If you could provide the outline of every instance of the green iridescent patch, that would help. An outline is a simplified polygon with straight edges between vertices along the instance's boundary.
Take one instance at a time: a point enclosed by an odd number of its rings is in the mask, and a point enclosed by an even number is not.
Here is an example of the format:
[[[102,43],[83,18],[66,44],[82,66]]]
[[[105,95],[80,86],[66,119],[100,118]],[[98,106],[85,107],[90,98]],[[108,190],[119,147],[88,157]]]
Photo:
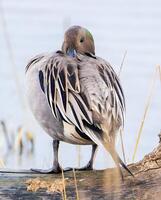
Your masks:
[[[93,41],[93,37],[91,33],[87,30],[86,31],[87,36],[91,38]]]

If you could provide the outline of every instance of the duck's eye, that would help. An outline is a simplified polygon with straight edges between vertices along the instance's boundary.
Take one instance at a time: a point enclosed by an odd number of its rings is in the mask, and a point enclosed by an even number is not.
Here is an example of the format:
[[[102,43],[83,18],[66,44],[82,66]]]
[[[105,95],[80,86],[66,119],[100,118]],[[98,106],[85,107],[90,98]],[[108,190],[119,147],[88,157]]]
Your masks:
[[[83,36],[80,40],[80,42],[81,44],[84,40]]]

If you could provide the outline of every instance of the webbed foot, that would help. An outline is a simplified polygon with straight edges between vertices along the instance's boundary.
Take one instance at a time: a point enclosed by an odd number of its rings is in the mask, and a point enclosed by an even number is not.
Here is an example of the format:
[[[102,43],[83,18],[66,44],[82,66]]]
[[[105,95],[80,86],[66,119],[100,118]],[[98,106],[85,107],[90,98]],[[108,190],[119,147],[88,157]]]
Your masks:
[[[45,174],[57,174],[62,172],[63,169],[63,172],[69,171],[73,170],[73,169],[69,167],[69,168],[62,169],[61,167],[52,167],[52,168],[45,170],[47,169],[33,169],[33,168],[30,170],[36,173]]]
[[[93,170],[93,167],[90,161],[88,164],[83,167],[79,168],[73,168],[77,171],[88,171]]]

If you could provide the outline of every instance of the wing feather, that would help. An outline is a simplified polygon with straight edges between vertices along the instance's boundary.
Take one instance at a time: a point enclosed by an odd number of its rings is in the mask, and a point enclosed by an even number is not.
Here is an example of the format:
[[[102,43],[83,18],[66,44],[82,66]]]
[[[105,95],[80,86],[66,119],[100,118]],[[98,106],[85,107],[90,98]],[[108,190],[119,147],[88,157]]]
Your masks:
[[[53,114],[55,118],[60,118],[70,124],[74,125],[82,132],[86,132],[91,126],[98,127],[99,130],[101,130],[101,121],[94,119],[94,116],[100,116],[100,118],[106,116],[107,120],[111,113],[114,119],[120,121],[121,125],[124,120],[125,101],[121,85],[119,80],[116,74],[112,68],[107,62],[102,59],[97,57],[94,59],[87,56],[82,56],[77,60],[64,55],[59,52],[57,52],[46,59],[43,63],[45,70],[43,75],[44,89],[48,102]],[[33,63],[37,62],[37,60],[32,60]],[[87,124],[90,126],[87,129]],[[42,59],[41,56],[38,61]],[[97,113],[96,115],[92,113]]]
[[[77,62],[72,59],[71,58],[56,54],[55,56],[50,57],[46,64],[47,68],[45,68],[45,78],[46,88],[45,92],[49,105],[51,108],[53,115],[57,118],[61,116],[62,117],[64,121],[68,122],[70,124],[74,124],[81,132],[84,129],[83,120],[90,124],[92,123],[92,114],[90,110],[88,109],[88,105],[83,100],[83,99],[80,94],[80,87],[78,71],[78,66]]]
[[[102,73],[101,70],[99,70],[99,72],[101,72],[101,77],[102,77],[105,82],[107,86],[107,88],[110,92],[109,91],[109,96],[108,101],[110,101],[111,108],[114,119],[118,119],[116,120],[120,121],[120,116],[121,118],[121,124],[124,125],[124,120],[125,104],[125,100],[122,87],[120,83],[119,79],[117,75],[113,69],[110,64],[103,60],[102,59],[101,69],[103,68],[104,69]]]

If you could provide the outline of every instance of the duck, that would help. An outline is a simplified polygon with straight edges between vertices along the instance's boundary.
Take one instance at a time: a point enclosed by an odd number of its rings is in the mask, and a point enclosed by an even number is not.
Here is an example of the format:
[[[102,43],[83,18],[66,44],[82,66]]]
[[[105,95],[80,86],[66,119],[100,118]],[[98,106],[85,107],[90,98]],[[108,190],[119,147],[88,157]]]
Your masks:
[[[86,166],[85,166],[76,170],[93,170],[94,158],[95,158],[98,147],[101,146],[111,155],[122,177],[123,177],[122,166],[129,174],[133,175],[132,173],[126,165],[121,159],[115,149],[115,141],[119,131],[124,128],[125,108],[125,99],[122,87],[118,76],[110,64],[105,60],[95,55],[95,48],[94,39],[90,31],[83,27],[75,25],[67,29],[64,35],[64,40],[61,49],[54,52],[40,54],[31,59],[26,68],[26,75],[27,97],[30,107],[36,119],[47,134],[50,135],[53,140],[53,161],[52,168],[46,170],[40,169],[31,169],[34,171],[40,173],[57,173],[61,172],[62,168],[59,163],[58,154],[59,146],[60,142],[64,142],[79,145],[92,145],[92,150],[90,159]],[[71,168],[63,169],[65,171],[71,170]]]

